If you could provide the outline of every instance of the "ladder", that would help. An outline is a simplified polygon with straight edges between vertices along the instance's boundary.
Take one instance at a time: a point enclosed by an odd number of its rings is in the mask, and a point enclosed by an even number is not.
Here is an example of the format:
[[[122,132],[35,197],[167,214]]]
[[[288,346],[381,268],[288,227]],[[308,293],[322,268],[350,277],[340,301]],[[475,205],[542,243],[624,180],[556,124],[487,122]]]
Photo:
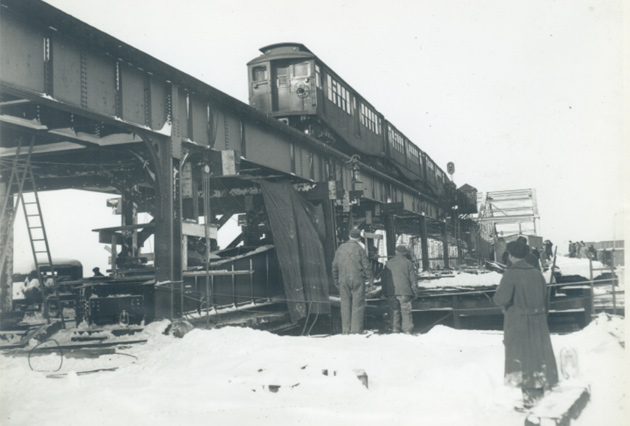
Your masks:
[[[616,299],[617,297],[615,288],[617,279],[615,275],[614,256],[614,252],[610,265],[606,265],[601,268],[593,268],[593,259],[589,258],[590,279],[591,291],[594,291],[594,272],[598,271],[605,272],[609,272],[611,275],[610,283],[611,281],[611,291],[613,310],[613,315],[617,315],[617,303]],[[594,293],[593,294],[593,299],[592,311],[595,315]],[[605,307],[601,310],[605,311],[607,309]]]
[[[57,280],[48,242],[42,213],[31,163],[31,159],[34,143],[34,137],[32,137],[26,153],[22,159],[23,139],[19,141],[13,163],[0,218],[0,223],[7,223],[0,242],[2,249],[0,256],[0,273],[4,273],[4,269],[9,251],[9,240],[12,233],[18,206],[21,200],[37,275],[40,281],[40,288],[42,292],[45,318],[50,322],[50,318],[48,314],[47,297],[45,297],[46,282],[51,279],[56,299],[62,327],[65,328],[65,324]],[[24,184],[29,178],[33,190],[31,199],[26,198],[24,192]],[[42,272],[42,256],[48,263],[50,276],[45,278]],[[13,185],[17,185],[17,199],[14,204],[12,190]]]

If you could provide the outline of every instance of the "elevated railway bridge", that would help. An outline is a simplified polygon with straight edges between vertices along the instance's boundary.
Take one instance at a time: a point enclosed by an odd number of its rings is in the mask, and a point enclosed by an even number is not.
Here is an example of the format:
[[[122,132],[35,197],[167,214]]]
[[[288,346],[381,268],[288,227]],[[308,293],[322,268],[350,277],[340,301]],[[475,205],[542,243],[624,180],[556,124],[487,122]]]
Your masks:
[[[422,267],[429,268],[428,238],[443,241],[444,266],[448,266],[448,247],[455,242],[449,212],[435,198],[268,116],[222,92],[42,2],[31,0],[1,0],[0,29],[0,117],[1,163],[0,194],[6,202],[0,226],[7,231],[3,241],[2,286],[2,310],[10,309],[13,220],[15,216],[15,195],[36,191],[76,189],[120,195],[121,227],[99,229],[100,242],[112,245],[112,279],[127,280],[134,276],[157,283],[207,283],[208,276],[220,281],[221,273],[196,266],[189,252],[196,250],[192,240],[212,246],[201,250],[203,257],[213,248],[217,230],[234,214],[242,215],[243,233],[228,247],[237,258],[241,253],[236,245],[268,247],[272,233],[268,227],[268,214],[260,182],[286,182],[321,210],[321,241],[327,275],[336,248],[351,227],[359,226],[369,231],[385,230],[385,243],[392,254],[397,234],[405,233],[419,237],[422,249]],[[231,274],[224,284],[236,300],[239,293],[250,300],[275,296],[254,288],[252,260],[248,260],[250,274]],[[186,308],[183,293],[154,304],[154,316],[176,315]],[[143,263],[142,243],[154,236],[153,267]],[[270,280],[279,278],[267,259],[265,277],[257,277],[268,289]],[[137,223],[137,213],[148,212],[153,219],[150,223]],[[217,302],[206,290],[205,307]],[[234,270],[237,261],[214,269]],[[86,281],[74,281],[74,285],[86,292]],[[80,205],[75,205],[71,214],[80,214]],[[21,171],[32,170],[31,180]]]

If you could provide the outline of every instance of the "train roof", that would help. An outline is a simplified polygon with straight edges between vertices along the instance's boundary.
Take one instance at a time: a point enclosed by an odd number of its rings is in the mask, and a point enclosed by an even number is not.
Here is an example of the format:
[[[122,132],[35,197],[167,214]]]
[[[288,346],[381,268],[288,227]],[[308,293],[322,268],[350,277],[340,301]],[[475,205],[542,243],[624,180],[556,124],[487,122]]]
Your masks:
[[[267,61],[271,59],[308,58],[314,58],[315,56],[307,47],[300,43],[288,42],[284,42],[280,43],[277,43],[266,46],[259,49],[262,53],[260,56],[248,62],[247,65],[252,65],[258,63]]]

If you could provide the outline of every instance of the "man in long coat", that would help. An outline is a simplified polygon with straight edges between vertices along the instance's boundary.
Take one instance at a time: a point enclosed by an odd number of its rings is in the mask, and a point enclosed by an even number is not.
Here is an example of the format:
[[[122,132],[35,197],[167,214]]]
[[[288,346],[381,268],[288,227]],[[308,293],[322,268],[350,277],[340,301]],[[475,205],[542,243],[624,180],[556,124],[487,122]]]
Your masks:
[[[415,269],[412,262],[406,256],[407,250],[405,246],[401,245],[395,248],[396,255],[386,263],[384,275],[384,287],[390,309],[392,333],[399,333],[401,330],[401,318],[402,320],[402,333],[411,333],[414,327],[412,315],[412,301],[415,294],[416,276]]]
[[[512,266],[505,271],[493,300],[504,312],[505,380],[506,384],[522,387],[524,407],[529,408],[544,395],[544,391],[553,387],[558,381],[558,374],[547,322],[547,299],[546,282],[541,272],[524,260],[529,251],[529,246],[522,241],[515,241],[508,244],[508,249]]]
[[[366,251],[359,243],[361,235],[357,228],[351,230],[349,235],[350,239],[339,247],[335,254],[332,267],[332,272],[335,286],[339,289],[341,308],[342,334],[363,333],[365,305],[365,284],[366,280],[372,279],[372,269]]]

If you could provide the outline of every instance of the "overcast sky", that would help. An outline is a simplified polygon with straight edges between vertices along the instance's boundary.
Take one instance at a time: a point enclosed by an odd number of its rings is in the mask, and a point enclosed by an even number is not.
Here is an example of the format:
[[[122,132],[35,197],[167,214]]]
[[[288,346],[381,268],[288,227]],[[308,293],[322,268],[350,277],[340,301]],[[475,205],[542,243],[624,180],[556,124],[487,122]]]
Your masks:
[[[305,44],[445,170],[448,161],[456,163],[455,183],[469,183],[481,192],[533,188],[537,191],[540,216],[540,235],[562,245],[558,251],[565,251],[568,240],[608,240],[621,237],[624,205],[623,168],[623,107],[622,1],[544,0],[432,0],[326,0],[313,2],[280,0],[178,0],[110,0],[106,1],[50,0],[50,4],[246,103],[248,99],[246,63],[260,54],[258,48],[273,43],[291,41]]]

